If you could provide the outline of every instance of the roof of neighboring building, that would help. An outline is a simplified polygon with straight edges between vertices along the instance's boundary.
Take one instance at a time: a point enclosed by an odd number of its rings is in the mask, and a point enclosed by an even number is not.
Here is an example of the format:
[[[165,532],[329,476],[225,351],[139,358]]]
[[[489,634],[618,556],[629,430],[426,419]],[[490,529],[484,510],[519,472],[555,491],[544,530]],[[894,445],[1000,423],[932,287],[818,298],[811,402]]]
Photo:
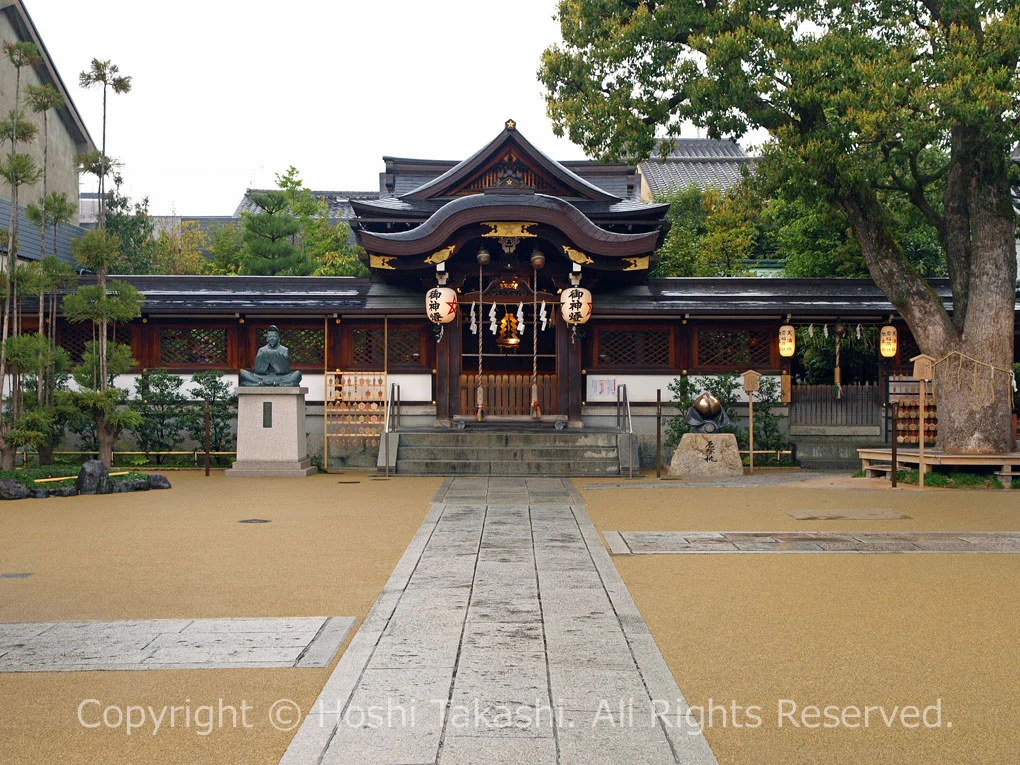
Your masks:
[[[19,205],[19,238],[20,242],[19,257],[25,260],[40,260],[41,237],[39,229],[30,222],[23,207]],[[86,229],[75,225],[63,224],[57,227],[56,244],[56,253],[59,260],[69,263],[74,264],[74,258],[70,250],[70,242],[86,233]],[[10,218],[11,203],[7,199],[0,198],[0,223],[5,229]],[[46,235],[46,255],[52,255],[54,250],[53,227],[48,225]]]
[[[51,57],[35,25],[21,0],[0,0],[0,12],[7,15],[23,40],[34,43],[39,49],[42,60],[42,79],[47,80],[60,92],[66,102],[66,106],[56,111],[59,117],[72,135],[76,137],[79,153],[96,150],[96,146],[86,127],[69,92],[52,61]]]
[[[595,318],[626,315],[659,317],[688,314],[692,317],[766,317],[779,319],[791,313],[794,321],[868,318],[874,320],[897,312],[872,281],[864,279],[768,279],[752,278],[659,278],[613,291],[595,290]],[[176,276],[117,276],[134,284],[145,296],[144,311],[148,314],[207,316],[246,313],[250,315],[320,315],[355,311],[359,313],[422,316],[422,290],[360,278],[342,277]],[[930,282],[947,307],[951,308],[949,280],[939,279]]]
[[[329,207],[329,220],[334,221],[349,221],[355,217],[354,212],[350,204],[350,199],[363,200],[374,200],[380,197],[379,191],[350,191],[312,190],[311,193],[317,198],[327,203]],[[257,212],[257,207],[251,199],[251,195],[279,189],[247,189],[244,196],[235,210],[233,217],[238,219],[242,212]]]
[[[675,140],[668,156],[653,158],[639,163],[639,169],[647,183],[653,197],[684,189],[692,185],[705,189],[712,187],[724,190],[736,184],[742,179],[744,171],[752,169],[756,159],[750,156],[735,142],[704,138]]]

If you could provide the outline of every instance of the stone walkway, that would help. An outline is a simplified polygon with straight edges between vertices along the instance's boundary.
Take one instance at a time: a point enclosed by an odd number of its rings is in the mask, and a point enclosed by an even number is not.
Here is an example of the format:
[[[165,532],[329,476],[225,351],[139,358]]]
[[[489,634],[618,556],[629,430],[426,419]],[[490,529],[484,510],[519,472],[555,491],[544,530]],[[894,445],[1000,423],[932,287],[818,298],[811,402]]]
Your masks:
[[[357,633],[281,761],[287,765],[322,763],[394,764],[527,763],[558,765],[613,763],[715,763],[714,756],[572,486],[566,478],[505,479],[464,477],[445,480],[429,513],[365,622]]]
[[[145,620],[100,622],[49,622],[0,624],[0,672],[44,672],[67,671],[249,668],[272,667],[324,667],[329,665],[356,620],[351,617]]]
[[[760,553],[1020,553],[1020,532],[839,532],[833,531],[797,532],[621,532],[605,532],[606,542],[614,555],[653,554]]]

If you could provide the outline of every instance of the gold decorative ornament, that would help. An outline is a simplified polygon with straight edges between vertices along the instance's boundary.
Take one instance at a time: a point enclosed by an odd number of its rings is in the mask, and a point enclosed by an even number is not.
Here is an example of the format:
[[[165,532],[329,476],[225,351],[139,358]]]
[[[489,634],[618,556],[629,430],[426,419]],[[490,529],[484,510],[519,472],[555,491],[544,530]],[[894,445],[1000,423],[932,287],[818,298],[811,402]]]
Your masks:
[[[388,270],[396,270],[395,266],[391,265],[391,262],[396,258],[393,256],[381,256],[370,253],[369,258],[370,267],[372,268]]]
[[[456,245],[452,245],[438,250],[424,260],[424,264],[436,265],[445,262],[453,255]]]
[[[485,222],[480,225],[490,227],[490,231],[482,234],[482,237],[495,238],[534,238],[538,236],[528,229],[539,224],[531,222]]]
[[[563,245],[563,252],[570,261],[582,265],[591,264],[595,262],[594,260],[584,253],[568,246]]]
[[[628,257],[621,259],[628,264],[623,270],[625,271],[642,270],[647,270],[649,267],[649,256],[642,256],[638,257]]]

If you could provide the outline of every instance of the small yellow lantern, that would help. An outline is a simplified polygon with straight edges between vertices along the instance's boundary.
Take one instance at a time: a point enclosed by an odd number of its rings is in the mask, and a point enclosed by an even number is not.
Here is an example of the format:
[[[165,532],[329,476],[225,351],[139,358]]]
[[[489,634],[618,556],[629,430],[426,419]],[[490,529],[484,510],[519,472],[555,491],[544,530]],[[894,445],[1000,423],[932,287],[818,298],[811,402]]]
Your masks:
[[[426,294],[426,310],[429,320],[435,324],[446,324],[452,322],[456,318],[458,301],[456,291],[447,287],[435,287]]]
[[[561,313],[565,321],[571,325],[584,325],[589,319],[592,312],[592,296],[590,290],[577,286],[571,286],[561,292]]]
[[[784,325],[779,328],[779,352],[781,357],[788,358],[794,355],[796,347],[796,341],[795,328],[791,325]]]
[[[880,335],[880,355],[884,358],[892,358],[896,356],[898,345],[898,336],[896,328],[890,325],[886,325],[881,328]]]

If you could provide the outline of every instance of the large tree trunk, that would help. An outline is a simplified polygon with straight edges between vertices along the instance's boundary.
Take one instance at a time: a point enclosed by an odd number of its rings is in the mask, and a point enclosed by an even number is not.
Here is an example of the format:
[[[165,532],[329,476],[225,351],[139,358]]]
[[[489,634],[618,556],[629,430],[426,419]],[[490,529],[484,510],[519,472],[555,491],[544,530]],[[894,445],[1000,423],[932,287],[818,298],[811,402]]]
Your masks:
[[[949,261],[953,295],[953,316],[944,309],[942,301],[911,266],[884,224],[884,210],[873,189],[861,185],[840,195],[839,201],[850,222],[874,280],[906,320],[922,352],[936,359],[934,378],[938,423],[937,448],[948,452],[967,453],[1014,452],[1011,403],[1016,277],[1014,219],[1005,165],[1006,151],[998,158],[994,146],[982,150],[983,156],[952,168],[946,192],[947,225],[942,241]],[[970,176],[963,180],[953,177],[958,171]]]

